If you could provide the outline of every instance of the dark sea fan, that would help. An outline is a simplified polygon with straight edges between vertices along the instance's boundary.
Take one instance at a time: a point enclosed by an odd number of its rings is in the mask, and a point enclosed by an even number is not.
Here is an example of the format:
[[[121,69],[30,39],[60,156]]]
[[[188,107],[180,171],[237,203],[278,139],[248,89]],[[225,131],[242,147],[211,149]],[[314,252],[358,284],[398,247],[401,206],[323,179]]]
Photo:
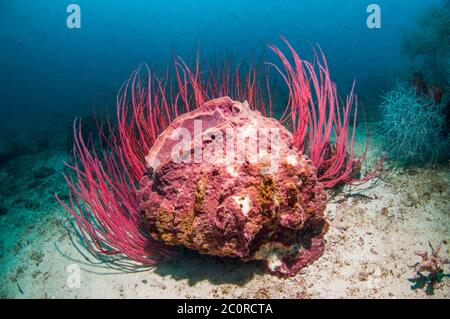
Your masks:
[[[445,120],[441,105],[437,105],[427,96],[418,96],[415,89],[402,85],[398,85],[397,87],[386,93],[380,106],[382,114],[382,120],[380,124],[381,130],[383,134],[383,143],[389,159],[395,161],[398,165],[407,167],[424,165],[426,163],[430,163],[435,164],[442,160],[448,159],[448,137],[444,137]]]
[[[119,92],[117,100],[117,124],[108,124],[108,134],[101,130],[108,147],[99,151],[90,141],[84,142],[78,125],[74,126],[75,141],[74,150],[74,162],[69,166],[73,172],[66,177],[70,195],[69,203],[60,202],[74,218],[88,248],[95,254],[123,254],[142,264],[151,265],[171,253],[169,244],[180,244],[207,254],[240,257],[245,260],[254,259],[265,259],[270,271],[279,275],[294,275],[302,267],[312,262],[322,254],[324,245],[322,238],[327,229],[323,213],[327,201],[323,188],[345,183],[361,183],[373,178],[376,170],[361,179],[354,178],[361,168],[365,153],[356,158],[353,147],[356,121],[356,107],[353,113],[353,105],[356,101],[353,88],[342,107],[335,85],[331,80],[324,55],[320,52],[313,63],[301,60],[289,43],[284,39],[292,55],[293,65],[277,46],[269,46],[281,60],[284,69],[272,64],[280,73],[289,89],[288,104],[279,122],[272,118],[272,101],[268,77],[262,77],[253,66],[244,78],[239,71],[231,72],[229,68],[201,73],[198,58],[192,70],[179,57],[175,61],[174,82],[167,76],[161,77],[151,74],[146,65],[147,77],[141,79],[140,70],[135,71]],[[233,109],[233,105],[245,105],[246,113],[258,118],[260,123],[273,123],[268,126],[286,126],[285,152],[295,153],[300,166],[294,165],[285,157],[285,172],[276,178],[266,178],[249,166],[243,167],[249,184],[243,188],[256,190],[251,213],[245,216],[234,211],[230,214],[232,204],[219,207],[205,191],[207,187],[203,183],[205,176],[226,174],[210,164],[205,171],[195,171],[198,167],[167,166],[170,170],[150,166],[146,159],[166,133],[183,113],[209,111],[213,107],[223,107],[224,113]],[[195,210],[187,215],[172,195],[180,190],[168,186],[178,178],[188,175],[189,168],[194,179],[185,204]],[[214,233],[225,232],[229,239],[210,240]],[[221,197],[237,196],[238,201],[246,201],[237,193],[225,194]],[[207,226],[194,229],[197,219]],[[210,238],[196,241],[191,236]],[[235,183],[239,178],[227,176]],[[236,202],[242,211],[244,203]],[[196,214],[206,212],[200,219]],[[219,98],[221,102],[207,102]],[[353,127],[353,132],[349,134],[349,127]],[[283,231],[276,225],[284,225]]]

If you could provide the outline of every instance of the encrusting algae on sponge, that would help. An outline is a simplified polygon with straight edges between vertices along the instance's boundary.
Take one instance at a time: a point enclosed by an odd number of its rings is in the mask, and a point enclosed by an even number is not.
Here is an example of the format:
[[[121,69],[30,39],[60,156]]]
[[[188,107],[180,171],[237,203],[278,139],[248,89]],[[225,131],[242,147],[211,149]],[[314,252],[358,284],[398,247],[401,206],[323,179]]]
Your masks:
[[[152,265],[171,253],[171,246],[181,245],[204,254],[241,258],[245,260],[264,260],[268,272],[281,276],[291,276],[321,256],[325,248],[323,236],[329,227],[324,215],[327,199],[324,189],[345,183],[362,183],[372,178],[377,169],[362,178],[354,178],[360,172],[365,156],[355,157],[353,148],[354,136],[348,129],[356,126],[356,99],[353,88],[342,106],[335,84],[331,80],[324,55],[316,55],[316,65],[301,59],[285,39],[292,55],[293,65],[276,46],[269,46],[281,60],[284,68],[272,65],[282,76],[289,90],[288,104],[280,120],[273,119],[269,79],[262,81],[254,68],[243,81],[237,71],[234,75],[229,70],[210,71],[205,79],[197,61],[193,72],[181,59],[175,62],[175,82],[149,74],[145,81],[140,79],[139,71],[134,72],[117,97],[117,124],[106,134],[102,132],[109,149],[100,151],[90,143],[83,141],[80,128],[75,125],[74,163],[70,166],[75,173],[66,177],[70,194],[70,204],[61,202],[74,218],[88,248],[95,254],[122,254],[145,265]]]

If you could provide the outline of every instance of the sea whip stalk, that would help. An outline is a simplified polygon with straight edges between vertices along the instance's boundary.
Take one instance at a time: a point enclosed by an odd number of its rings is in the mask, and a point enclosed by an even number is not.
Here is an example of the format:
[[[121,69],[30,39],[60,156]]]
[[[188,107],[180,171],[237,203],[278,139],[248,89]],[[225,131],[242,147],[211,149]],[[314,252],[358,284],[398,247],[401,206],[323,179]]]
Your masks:
[[[192,71],[180,57],[175,62],[175,81],[171,81],[167,73],[163,78],[152,74],[146,65],[147,78],[142,80],[139,68],[122,87],[117,98],[117,122],[109,125],[108,134],[101,129],[101,135],[108,148],[99,151],[92,139],[84,142],[79,124],[74,124],[74,162],[68,166],[72,173],[66,176],[69,194],[69,204],[58,199],[74,219],[86,245],[92,253],[109,255],[121,253],[142,264],[151,265],[170,253],[169,247],[149,236],[147,223],[138,207],[137,194],[141,178],[152,173],[146,165],[145,158],[160,135],[176,117],[200,107],[208,101],[223,96],[228,96],[237,101],[247,101],[250,108],[259,110],[265,116],[272,117],[272,101],[268,73],[261,79],[255,67],[251,67],[243,81],[239,71],[231,72],[229,65],[216,73],[212,68],[205,75],[201,72],[198,58]],[[361,179],[355,179],[354,175],[360,170],[365,153],[358,159],[354,154],[354,141],[356,121],[356,109],[352,113],[352,107],[356,100],[353,88],[341,107],[335,83],[331,81],[326,60],[322,52],[316,56],[314,64],[300,59],[290,44],[284,39],[292,55],[293,65],[278,47],[271,45],[270,49],[280,58],[284,69],[272,64],[282,76],[289,90],[288,104],[280,120],[293,134],[292,141],[299,154],[306,154],[310,158],[318,179],[327,188],[342,183],[364,182],[374,177],[376,170]],[[349,125],[354,128],[349,137]],[[355,117],[350,125],[351,114]]]

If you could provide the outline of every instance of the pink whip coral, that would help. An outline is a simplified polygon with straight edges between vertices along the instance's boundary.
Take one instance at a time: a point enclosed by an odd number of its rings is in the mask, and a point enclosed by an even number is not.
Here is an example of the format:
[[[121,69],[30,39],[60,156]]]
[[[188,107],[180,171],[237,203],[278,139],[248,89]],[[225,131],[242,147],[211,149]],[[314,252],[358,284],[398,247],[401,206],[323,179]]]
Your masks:
[[[229,66],[218,71],[201,72],[198,58],[192,70],[179,58],[175,59],[174,79],[153,75],[145,65],[147,77],[142,79],[140,70],[135,71],[121,89],[117,99],[117,120],[99,131],[106,149],[99,149],[92,140],[83,141],[80,126],[74,125],[74,161],[69,166],[73,173],[66,176],[70,197],[69,203],[60,202],[72,215],[89,250],[95,254],[122,254],[142,264],[151,265],[171,253],[170,245],[182,245],[205,254],[236,257],[246,260],[265,260],[268,271],[281,276],[293,276],[303,267],[320,257],[324,249],[323,235],[329,229],[323,213],[326,206],[326,195],[323,189],[343,183],[360,183],[371,179],[377,171],[359,179],[355,179],[365,158],[355,156],[353,147],[356,121],[356,99],[353,88],[342,106],[323,54],[316,55],[315,64],[301,59],[285,39],[294,63],[277,47],[269,46],[281,60],[283,67],[272,64],[284,79],[289,91],[288,105],[279,121],[273,118],[272,99],[268,74],[262,75],[252,66],[243,78],[239,69],[232,73]]]

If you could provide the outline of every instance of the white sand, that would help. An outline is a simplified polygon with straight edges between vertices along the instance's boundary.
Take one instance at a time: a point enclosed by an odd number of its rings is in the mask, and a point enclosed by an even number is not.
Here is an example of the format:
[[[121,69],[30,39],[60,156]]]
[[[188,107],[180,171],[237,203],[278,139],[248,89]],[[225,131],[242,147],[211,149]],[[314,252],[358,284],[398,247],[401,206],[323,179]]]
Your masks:
[[[88,260],[75,248],[65,226],[65,212],[53,200],[52,193],[63,189],[60,176],[55,174],[45,180],[45,184],[20,195],[27,200],[46,202],[38,208],[30,204],[25,205],[12,195],[6,202],[11,211],[0,217],[1,237],[0,272],[2,276],[0,291],[1,297],[14,298],[253,298],[429,298],[423,290],[412,291],[408,280],[414,273],[412,266],[421,259],[414,255],[414,251],[428,249],[428,242],[450,241],[450,164],[446,168],[403,171],[382,170],[375,188],[364,187],[363,196],[345,196],[351,191],[353,195],[358,189],[347,188],[331,199],[326,211],[331,226],[326,238],[326,251],[320,259],[293,278],[281,279],[261,272],[261,267],[256,263],[247,264],[240,261],[203,256],[187,251],[181,251],[176,256],[176,260],[164,262],[153,269],[127,273],[97,261],[87,253]],[[60,154],[44,158],[24,157],[14,165],[36,167],[36,161],[42,161],[42,165],[55,166]],[[450,282],[448,278],[436,287],[434,298],[450,298]],[[79,288],[70,287],[70,275],[67,268],[80,270],[81,280]],[[20,184],[28,180],[31,173],[24,173]],[[443,245],[442,254],[448,254],[449,245]],[[4,181],[8,180],[5,171],[1,171]]]

